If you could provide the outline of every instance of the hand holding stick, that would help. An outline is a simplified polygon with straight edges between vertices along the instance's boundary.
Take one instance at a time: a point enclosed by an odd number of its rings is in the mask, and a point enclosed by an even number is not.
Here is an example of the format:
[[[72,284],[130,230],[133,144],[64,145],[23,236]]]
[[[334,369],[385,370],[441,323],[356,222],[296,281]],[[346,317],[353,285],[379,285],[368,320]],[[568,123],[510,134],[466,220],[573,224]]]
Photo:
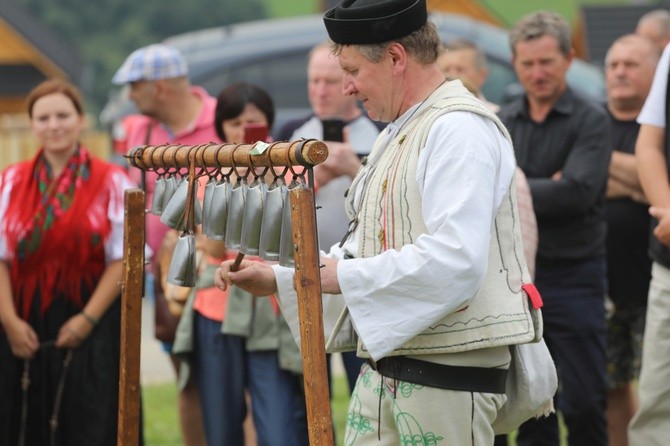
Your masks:
[[[241,263],[244,258],[245,254],[239,251],[232,266],[231,267],[231,271],[238,271],[239,268]]]

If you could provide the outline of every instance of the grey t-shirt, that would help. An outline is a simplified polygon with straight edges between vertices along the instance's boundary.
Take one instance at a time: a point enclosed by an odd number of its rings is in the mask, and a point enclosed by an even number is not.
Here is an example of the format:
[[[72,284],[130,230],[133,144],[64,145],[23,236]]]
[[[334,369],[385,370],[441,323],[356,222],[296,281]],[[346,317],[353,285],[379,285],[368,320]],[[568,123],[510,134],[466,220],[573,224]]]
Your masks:
[[[320,186],[316,195],[316,204],[322,207],[317,212],[317,224],[319,239],[319,248],[326,251],[335,243],[339,243],[347,230],[349,221],[344,209],[344,195],[351,183],[351,179],[347,176],[342,176],[328,182],[325,186]],[[363,156],[369,154],[380,131],[374,122],[364,115],[346,124],[349,131],[349,140],[357,154]],[[301,138],[313,138],[321,140],[324,136],[321,122],[318,117],[314,116],[293,131],[290,140],[295,140]]]

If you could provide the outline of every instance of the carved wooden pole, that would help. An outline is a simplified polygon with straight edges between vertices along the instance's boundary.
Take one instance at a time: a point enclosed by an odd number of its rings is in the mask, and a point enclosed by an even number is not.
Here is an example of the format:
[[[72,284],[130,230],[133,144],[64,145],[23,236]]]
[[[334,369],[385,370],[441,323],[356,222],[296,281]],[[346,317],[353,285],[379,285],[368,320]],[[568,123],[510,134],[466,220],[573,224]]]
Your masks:
[[[323,330],[320,275],[314,195],[312,188],[295,188],[290,191],[290,201],[295,254],[295,266],[306,401],[310,446],[332,446],[334,438],[332,427],[329,387],[327,379],[324,335]],[[128,156],[130,164],[144,170],[182,169],[188,167],[190,160],[194,160],[196,168],[256,167],[273,166],[304,166],[309,168],[324,161],[328,155],[327,147],[323,142],[314,140],[302,140],[293,142],[279,142],[271,144],[259,152],[257,144],[206,144],[194,146],[171,145],[138,147],[132,150]],[[144,211],[143,207],[141,213],[143,219]]]
[[[326,369],[326,362],[320,275],[320,263],[317,239],[315,205],[313,189],[303,188],[294,188],[289,192],[295,255],[295,282],[297,291],[304,376],[304,386],[306,399],[310,445],[332,445],[333,437],[329,390]]]
[[[141,329],[141,313],[143,290],[145,231],[145,208],[144,191],[137,189],[132,189],[125,192],[124,201],[125,209],[124,232],[124,268],[122,288],[122,312],[119,399],[117,442],[119,446],[137,445],[139,440],[140,398],[140,351]]]

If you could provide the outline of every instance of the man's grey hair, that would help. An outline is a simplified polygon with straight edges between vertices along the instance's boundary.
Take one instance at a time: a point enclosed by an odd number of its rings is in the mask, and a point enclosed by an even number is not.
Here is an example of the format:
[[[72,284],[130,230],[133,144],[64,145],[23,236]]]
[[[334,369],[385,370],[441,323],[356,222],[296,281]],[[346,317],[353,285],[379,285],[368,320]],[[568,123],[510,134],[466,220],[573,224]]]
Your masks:
[[[546,35],[552,36],[556,38],[558,42],[560,51],[566,56],[570,54],[572,48],[571,39],[571,28],[567,21],[560,15],[556,13],[548,11],[537,11],[526,16],[519,20],[510,31],[509,38],[510,43],[513,54],[516,54],[516,43],[524,41],[528,41],[540,38]]]
[[[425,25],[408,35],[395,40],[381,43],[371,44],[362,44],[352,45],[358,52],[371,62],[377,63],[382,59],[385,51],[391,43],[397,42],[403,46],[409,55],[422,64],[427,65],[435,62],[439,54],[441,42],[435,26],[432,22],[428,21]],[[342,50],[345,45],[336,43],[332,43],[331,47],[334,54],[338,55]]]
[[[446,43],[443,48],[444,51],[451,51],[470,50],[474,52],[475,56],[475,65],[478,70],[487,69],[487,61],[486,56],[479,46],[478,46],[473,42],[469,40],[465,39],[456,39]]]

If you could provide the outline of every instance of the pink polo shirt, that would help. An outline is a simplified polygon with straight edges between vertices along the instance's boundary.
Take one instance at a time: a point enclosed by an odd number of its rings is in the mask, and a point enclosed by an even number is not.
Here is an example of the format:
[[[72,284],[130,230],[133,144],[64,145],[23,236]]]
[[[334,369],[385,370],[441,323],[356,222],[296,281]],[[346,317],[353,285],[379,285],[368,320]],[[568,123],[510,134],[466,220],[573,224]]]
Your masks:
[[[132,148],[145,145],[147,131],[150,123],[152,127],[148,145],[158,145],[168,143],[176,143],[188,145],[193,145],[211,142],[218,143],[220,141],[214,127],[214,115],[216,104],[216,99],[212,97],[201,87],[193,86],[191,91],[202,99],[202,107],[199,114],[193,123],[188,128],[177,134],[172,134],[166,127],[149,117],[145,116],[131,121],[132,125],[126,129],[126,153]],[[157,252],[168,229],[164,224],[160,222],[160,217],[152,214],[146,214],[146,240],[153,252]],[[146,178],[146,202],[151,204],[157,174],[147,171]],[[129,174],[136,183],[140,185],[141,172],[138,168],[131,168]]]

